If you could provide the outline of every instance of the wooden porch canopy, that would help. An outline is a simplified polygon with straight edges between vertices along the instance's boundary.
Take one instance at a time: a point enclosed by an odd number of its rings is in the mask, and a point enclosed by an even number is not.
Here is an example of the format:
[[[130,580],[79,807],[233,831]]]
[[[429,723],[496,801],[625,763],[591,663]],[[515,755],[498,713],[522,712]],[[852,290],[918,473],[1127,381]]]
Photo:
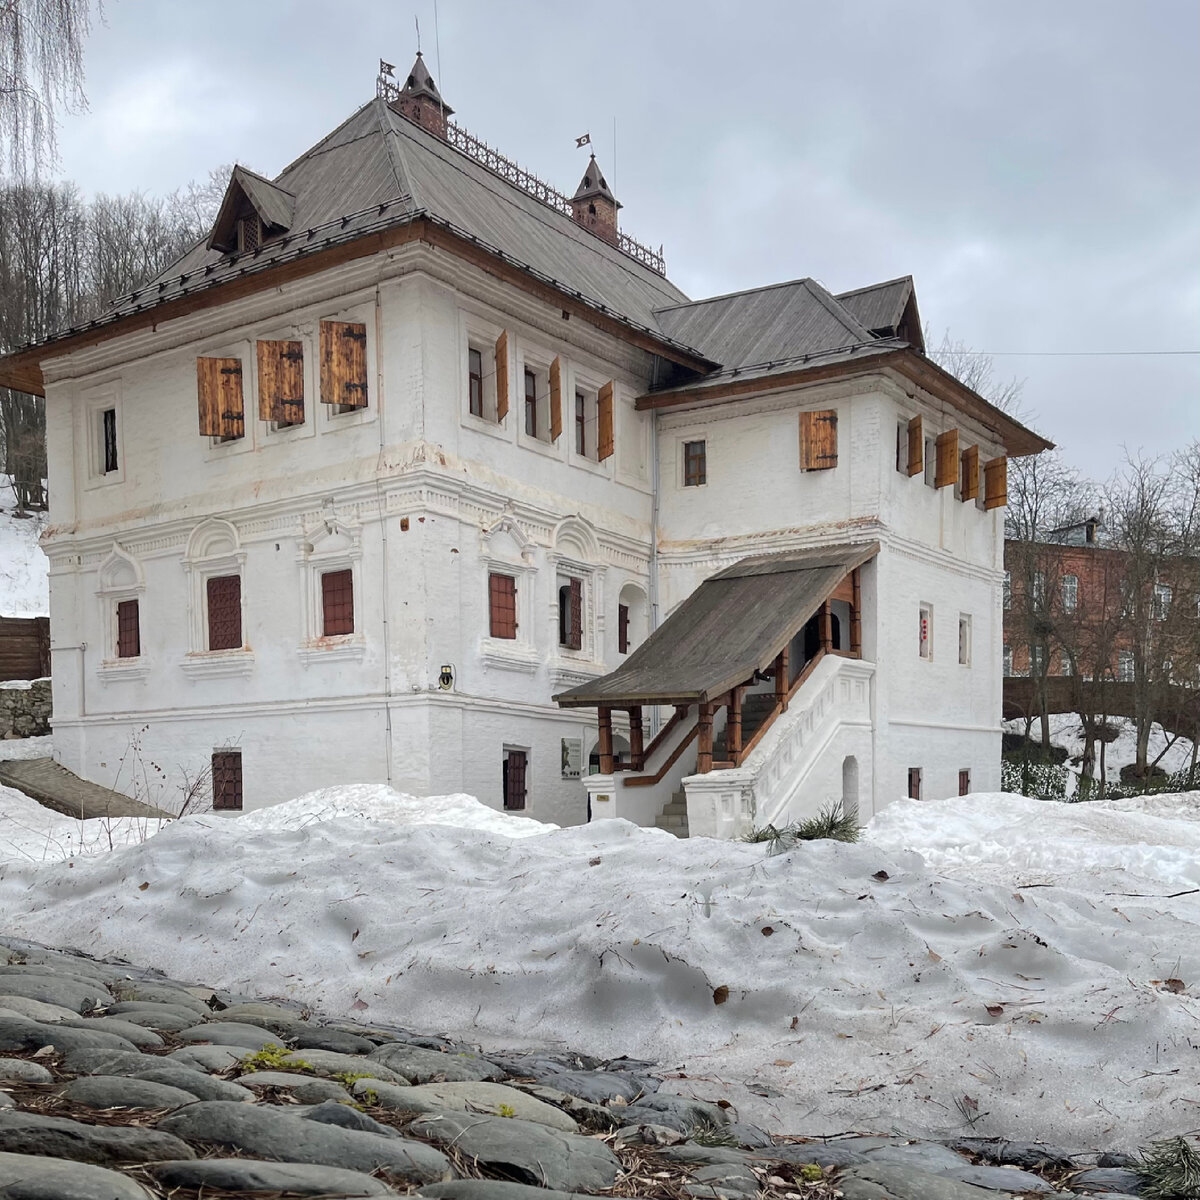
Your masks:
[[[821,609],[848,576],[877,553],[879,542],[844,544],[746,558],[708,579],[614,672],[554,696],[562,707],[626,708],[645,705],[683,705],[712,703],[769,666],[784,651],[799,629]]]

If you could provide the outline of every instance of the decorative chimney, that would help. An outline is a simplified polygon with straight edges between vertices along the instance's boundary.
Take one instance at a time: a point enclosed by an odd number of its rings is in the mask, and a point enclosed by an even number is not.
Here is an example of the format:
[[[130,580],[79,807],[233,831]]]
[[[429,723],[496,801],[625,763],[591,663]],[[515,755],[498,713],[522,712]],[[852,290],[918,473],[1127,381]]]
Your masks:
[[[422,53],[418,50],[414,64],[397,98],[391,101],[390,108],[418,124],[435,136],[446,139],[446,120],[454,111],[445,103],[437,89],[435,82],[424,64]]]
[[[578,188],[571,201],[574,220],[614,246],[619,245],[617,211],[621,206],[610,191],[593,154]]]

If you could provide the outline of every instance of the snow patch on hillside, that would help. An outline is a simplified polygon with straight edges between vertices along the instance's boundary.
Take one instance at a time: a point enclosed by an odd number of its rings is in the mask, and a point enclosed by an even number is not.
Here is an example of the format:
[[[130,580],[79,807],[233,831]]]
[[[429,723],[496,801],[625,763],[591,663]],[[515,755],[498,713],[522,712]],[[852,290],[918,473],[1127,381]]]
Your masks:
[[[680,1090],[733,1101],[745,1118],[795,1132],[901,1128],[943,1137],[969,1132],[1116,1148],[1191,1128],[1200,981],[1200,800],[1200,794],[1067,806],[993,793],[937,803],[897,802],[871,824],[861,844],[811,843],[772,857],[764,846],[686,839],[616,821],[513,837],[526,823],[458,796],[419,800],[346,787],[233,819],[208,814],[174,821],[146,841],[64,863],[12,856],[0,865],[0,908],[8,933],[154,963],[172,974],[265,996],[295,996],[329,1014],[445,1031],[492,1046],[567,1046],[605,1056],[631,1054],[666,1064]],[[980,1114],[967,1130],[962,1107]]]
[[[9,476],[0,473],[0,616],[28,617],[46,615],[48,611],[48,562],[38,543],[39,536],[46,523],[46,513],[35,513],[24,519],[14,516],[15,505]]]

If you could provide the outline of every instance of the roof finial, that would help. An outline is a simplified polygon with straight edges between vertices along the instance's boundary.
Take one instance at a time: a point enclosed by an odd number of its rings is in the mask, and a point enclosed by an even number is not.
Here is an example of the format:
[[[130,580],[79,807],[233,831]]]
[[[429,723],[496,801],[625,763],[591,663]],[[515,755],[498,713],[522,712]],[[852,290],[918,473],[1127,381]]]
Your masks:
[[[414,21],[416,29],[417,51],[417,56],[418,58],[422,57],[419,21],[419,17],[414,14]]]

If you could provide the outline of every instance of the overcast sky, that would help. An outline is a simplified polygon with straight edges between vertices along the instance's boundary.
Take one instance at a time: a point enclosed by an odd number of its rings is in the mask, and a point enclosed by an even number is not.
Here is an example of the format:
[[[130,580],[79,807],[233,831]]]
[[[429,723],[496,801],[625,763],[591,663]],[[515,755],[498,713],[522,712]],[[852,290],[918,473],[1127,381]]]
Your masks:
[[[573,191],[587,159],[573,139],[586,131],[623,207],[621,227],[651,245],[665,244],[669,275],[694,298],[810,275],[836,292],[912,273],[923,318],[932,330],[994,354],[998,376],[1023,378],[1025,414],[1085,472],[1103,478],[1131,448],[1159,454],[1200,435],[1200,3],[1195,0],[844,0],[742,0],[609,0],[604,6],[528,0],[439,0],[437,38],[433,1],[106,0],[106,18],[86,47],[89,111],[63,119],[60,172],[89,191],[167,192],[236,159],[272,176],[371,96],[381,55],[406,73],[415,49],[414,16],[418,17],[427,61],[459,123],[564,190]]]

